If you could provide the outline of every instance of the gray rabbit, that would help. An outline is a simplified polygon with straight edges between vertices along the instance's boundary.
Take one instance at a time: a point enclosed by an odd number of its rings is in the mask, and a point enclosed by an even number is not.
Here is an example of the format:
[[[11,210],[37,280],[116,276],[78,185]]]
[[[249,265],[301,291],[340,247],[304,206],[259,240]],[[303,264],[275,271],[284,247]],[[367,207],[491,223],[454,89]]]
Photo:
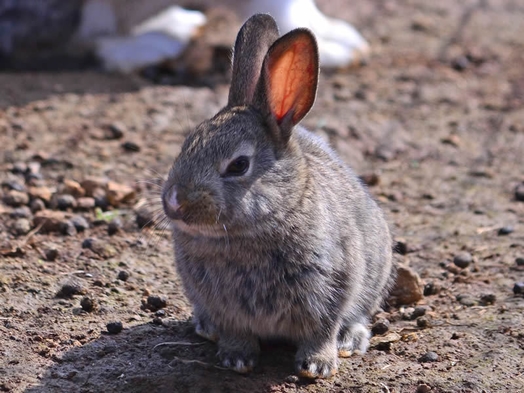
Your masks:
[[[369,342],[369,332],[366,326],[372,313],[380,306],[393,280],[392,243],[387,224],[381,211],[357,177],[324,142],[297,124],[309,111],[315,100],[319,70],[317,46],[314,36],[308,29],[296,29],[279,38],[277,26],[269,15],[256,14],[241,27],[235,45],[232,83],[227,106],[212,118],[199,125],[187,138],[162,190],[164,213],[171,219],[177,269],[194,310],[194,318],[197,334],[218,342],[218,356],[223,366],[244,374],[254,367],[260,350],[259,339],[285,339],[297,344],[296,368],[299,375],[310,378],[331,377],[337,370],[337,356],[348,356],[354,351],[366,352]]]

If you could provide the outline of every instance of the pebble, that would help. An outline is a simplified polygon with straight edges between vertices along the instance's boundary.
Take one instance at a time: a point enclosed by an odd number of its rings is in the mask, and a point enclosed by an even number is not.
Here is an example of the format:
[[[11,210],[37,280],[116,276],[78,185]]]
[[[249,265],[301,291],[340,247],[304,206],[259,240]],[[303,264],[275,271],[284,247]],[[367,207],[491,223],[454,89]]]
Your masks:
[[[518,266],[524,266],[524,257],[519,257],[517,258],[516,258],[515,262],[517,265]]]
[[[145,208],[141,208],[136,211],[136,222],[138,226],[140,229],[154,225],[154,216],[152,212]]]
[[[469,295],[460,294],[456,296],[456,300],[461,304],[468,307],[474,306],[478,303],[477,302],[473,297]]]
[[[485,306],[488,305],[493,305],[496,301],[496,295],[489,293],[491,294],[482,294],[480,297],[480,304]]]
[[[33,213],[44,210],[45,208],[45,202],[38,198],[37,199],[33,199],[30,204],[30,208]]]
[[[107,229],[108,235],[112,236],[113,235],[119,232],[122,227],[122,222],[120,219],[116,218],[109,222]]]
[[[53,248],[46,248],[48,249],[44,250],[44,253],[46,260],[51,262],[56,260],[58,258],[59,254],[59,250],[57,248],[51,247]]]
[[[124,270],[123,270],[119,272],[117,278],[122,281],[124,281],[124,282],[128,280],[130,276],[130,273]]]
[[[95,310],[97,307],[95,300],[87,296],[85,297],[83,297],[80,303],[80,305],[83,310],[87,312],[91,312]]]
[[[411,316],[413,320],[414,319],[426,315],[426,314],[429,309],[429,307],[427,306],[416,306]]]
[[[86,193],[84,189],[82,188],[81,184],[73,180],[69,179],[64,179],[61,192],[64,194],[68,194],[73,196],[76,198],[83,197]]]
[[[518,201],[524,202],[524,183],[520,183],[522,184],[517,185],[515,189],[515,199]]]
[[[437,294],[441,291],[441,286],[432,282],[428,282],[430,283],[425,284],[423,292],[424,296],[429,296]]]
[[[52,204],[54,206],[58,209],[61,210],[66,210],[70,209],[75,208],[77,204],[76,200],[72,195],[66,194],[58,194],[60,195],[55,195]]]
[[[14,190],[22,192],[26,191],[24,185],[19,183],[17,180],[13,179],[6,179],[8,180],[4,180],[1,185],[3,188],[7,188],[9,190]]]
[[[417,318],[416,322],[418,327],[421,328],[427,328],[431,327],[431,319],[426,316],[420,316],[422,317]]]
[[[431,387],[429,385],[425,384],[421,384],[417,386],[416,393],[430,393],[431,391]]]
[[[29,203],[29,196],[26,192],[19,191],[12,189],[14,190],[10,190],[5,194],[4,199],[4,203],[9,206],[16,207],[26,205]]]
[[[18,236],[24,235],[31,231],[31,221],[26,218],[19,218],[13,223],[12,228],[13,233]]]
[[[123,143],[121,145],[123,149],[129,152],[139,152],[141,149],[140,145],[137,144],[137,143],[129,141],[127,141]]]
[[[438,354],[432,351],[428,351],[418,359],[419,362],[424,363],[431,362],[435,362],[439,360],[439,358]]]
[[[32,200],[37,198],[42,200],[45,202],[49,203],[51,200],[53,194],[51,190],[47,187],[43,186],[33,186],[28,188],[28,192]]]
[[[95,192],[95,190],[100,189],[104,190],[106,187],[108,183],[108,179],[107,178],[99,177],[88,177],[81,182],[80,181],[81,186],[85,191],[86,192],[86,196],[90,196],[93,197]]]
[[[374,336],[375,335],[382,335],[386,333],[389,329],[390,325],[390,321],[387,319],[378,319],[372,326],[371,330]]]
[[[10,217],[13,218],[30,218],[32,214],[30,208],[26,206],[21,206],[16,208],[10,213]]]
[[[89,210],[93,209],[96,205],[95,203],[95,199],[92,197],[79,197],[81,198],[77,198],[77,209],[82,210]]]
[[[57,232],[61,232],[61,223],[66,221],[70,218],[69,214],[61,211],[43,210],[36,213],[33,220],[35,227],[41,226],[40,229],[40,233]]]
[[[469,60],[466,56],[462,55],[453,60],[451,66],[452,64],[453,69],[457,70],[458,71],[462,71],[466,69],[470,66],[470,62]]]
[[[14,174],[24,174],[27,170],[27,166],[25,162],[15,162],[12,167],[10,171]]]
[[[524,294],[524,282],[519,282],[515,283],[513,288],[513,292],[515,295],[520,294]]]
[[[108,128],[109,134],[107,138],[108,139],[119,139],[123,137],[126,131],[126,126],[121,122],[114,122],[110,124],[109,124]]]
[[[103,196],[98,196],[94,197],[95,205],[95,207],[99,207],[101,209],[105,211],[110,207],[110,205],[109,201],[105,195],[101,195]]]
[[[150,295],[147,299],[147,303],[146,306],[149,310],[153,311],[157,311],[167,306],[167,301],[165,297],[161,296],[154,295]]]
[[[74,226],[77,232],[82,232],[89,228],[90,226],[88,222],[84,217],[78,215],[71,218],[71,222]]]
[[[136,192],[135,189],[127,185],[114,182],[110,181],[107,185],[106,196],[111,206],[117,207],[124,203],[128,203],[134,200],[136,196]]]
[[[161,309],[162,310],[159,310],[155,312],[155,316],[160,317],[165,317],[166,313],[165,310]]]
[[[154,317],[152,321],[154,325],[159,325],[159,326],[163,324],[163,320],[162,319],[158,317]]]
[[[415,303],[423,298],[422,283],[418,274],[412,269],[410,267],[400,265],[397,270],[397,277],[395,285],[390,295],[389,303],[395,305],[402,305]]]
[[[86,238],[82,244],[82,248],[88,248],[101,257],[105,258],[109,258],[113,257],[117,254],[117,250],[110,244],[102,240],[93,238]]]
[[[472,255],[468,252],[463,252],[456,255],[455,256],[453,260],[453,263],[457,266],[461,268],[465,268],[469,266],[471,264],[472,260]]]
[[[499,236],[503,236],[508,235],[514,232],[514,228],[511,226],[506,226],[499,228],[498,232],[497,232]]]
[[[110,322],[106,325],[107,331],[110,334],[116,334],[120,333],[123,329],[123,325],[122,322],[118,321],[113,321],[115,322]]]
[[[80,295],[85,294],[86,291],[81,282],[77,280],[71,280],[63,284],[59,291],[56,293],[56,297],[63,298],[71,298],[75,295]]]
[[[73,236],[77,234],[77,231],[75,226],[72,221],[68,220],[60,223],[59,228],[60,233],[66,236]]]
[[[299,377],[295,375],[290,375],[285,378],[285,382],[290,383],[291,383],[295,384],[299,382]]]

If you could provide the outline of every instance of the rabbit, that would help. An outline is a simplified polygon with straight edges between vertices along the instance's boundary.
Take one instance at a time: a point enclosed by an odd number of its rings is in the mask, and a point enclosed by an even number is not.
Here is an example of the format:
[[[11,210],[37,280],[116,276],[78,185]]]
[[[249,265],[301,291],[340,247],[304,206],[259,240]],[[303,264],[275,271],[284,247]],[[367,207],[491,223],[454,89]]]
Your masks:
[[[260,350],[259,341],[269,339],[287,340],[297,345],[295,363],[297,374],[308,378],[327,378],[337,373],[338,356],[345,357],[356,351],[366,352],[370,335],[367,325],[372,314],[382,304],[394,277],[391,236],[383,213],[359,179],[323,140],[298,125],[314,103],[318,81],[319,62],[315,36],[306,28],[298,28],[280,37],[275,21],[268,14],[254,14],[240,29],[234,47],[231,86],[226,107],[199,125],[189,134],[164,183],[161,195],[164,212],[171,222],[176,266],[187,296],[192,304],[196,334],[218,343],[218,358],[223,366],[240,373],[247,373],[255,367]]]

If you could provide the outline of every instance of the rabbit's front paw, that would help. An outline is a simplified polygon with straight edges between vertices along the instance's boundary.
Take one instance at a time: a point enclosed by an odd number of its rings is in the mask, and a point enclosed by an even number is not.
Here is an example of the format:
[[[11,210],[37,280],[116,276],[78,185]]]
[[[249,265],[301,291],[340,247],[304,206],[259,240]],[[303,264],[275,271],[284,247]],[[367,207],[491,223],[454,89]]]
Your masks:
[[[351,356],[353,352],[365,353],[369,345],[370,332],[363,323],[354,323],[343,326],[339,333],[337,343],[338,353],[340,357],[347,357]]]
[[[296,366],[297,372],[301,377],[308,378],[329,378],[336,374],[337,370],[337,359],[333,357],[328,358],[324,356],[316,354],[313,354],[303,359],[296,359]]]
[[[250,372],[255,366],[258,359],[259,352],[260,350],[258,340],[254,338],[238,339],[226,338],[220,338],[218,356],[223,367],[229,368],[236,372],[244,374]]]
[[[195,333],[201,337],[210,341],[214,342],[218,341],[218,332],[213,323],[209,321],[210,320],[202,315],[194,317],[195,323]]]

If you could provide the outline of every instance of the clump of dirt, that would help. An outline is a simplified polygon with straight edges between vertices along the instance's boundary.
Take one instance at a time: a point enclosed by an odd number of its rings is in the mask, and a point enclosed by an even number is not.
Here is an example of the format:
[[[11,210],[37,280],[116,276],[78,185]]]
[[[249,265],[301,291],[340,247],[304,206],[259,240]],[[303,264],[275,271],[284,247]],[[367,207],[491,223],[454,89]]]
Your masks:
[[[246,378],[216,367],[215,345],[197,338],[190,324],[191,312],[174,270],[172,248],[158,201],[159,187],[189,128],[216,112],[227,100],[228,84],[215,81],[209,87],[161,86],[140,78],[107,75],[88,70],[72,72],[0,74],[0,200],[0,391],[25,392],[175,391],[180,392],[519,392],[524,384],[522,357],[524,353],[524,207],[524,67],[524,9],[511,1],[461,3],[447,0],[438,3],[353,0],[319,1],[325,11],[351,21],[369,38],[375,51],[367,67],[322,74],[317,103],[303,124],[329,141],[363,178],[388,215],[397,243],[396,254],[415,293],[398,292],[395,297],[411,294],[374,318],[372,345],[367,354],[341,360],[338,376],[310,383],[293,376],[294,348],[266,343],[258,368]]]

